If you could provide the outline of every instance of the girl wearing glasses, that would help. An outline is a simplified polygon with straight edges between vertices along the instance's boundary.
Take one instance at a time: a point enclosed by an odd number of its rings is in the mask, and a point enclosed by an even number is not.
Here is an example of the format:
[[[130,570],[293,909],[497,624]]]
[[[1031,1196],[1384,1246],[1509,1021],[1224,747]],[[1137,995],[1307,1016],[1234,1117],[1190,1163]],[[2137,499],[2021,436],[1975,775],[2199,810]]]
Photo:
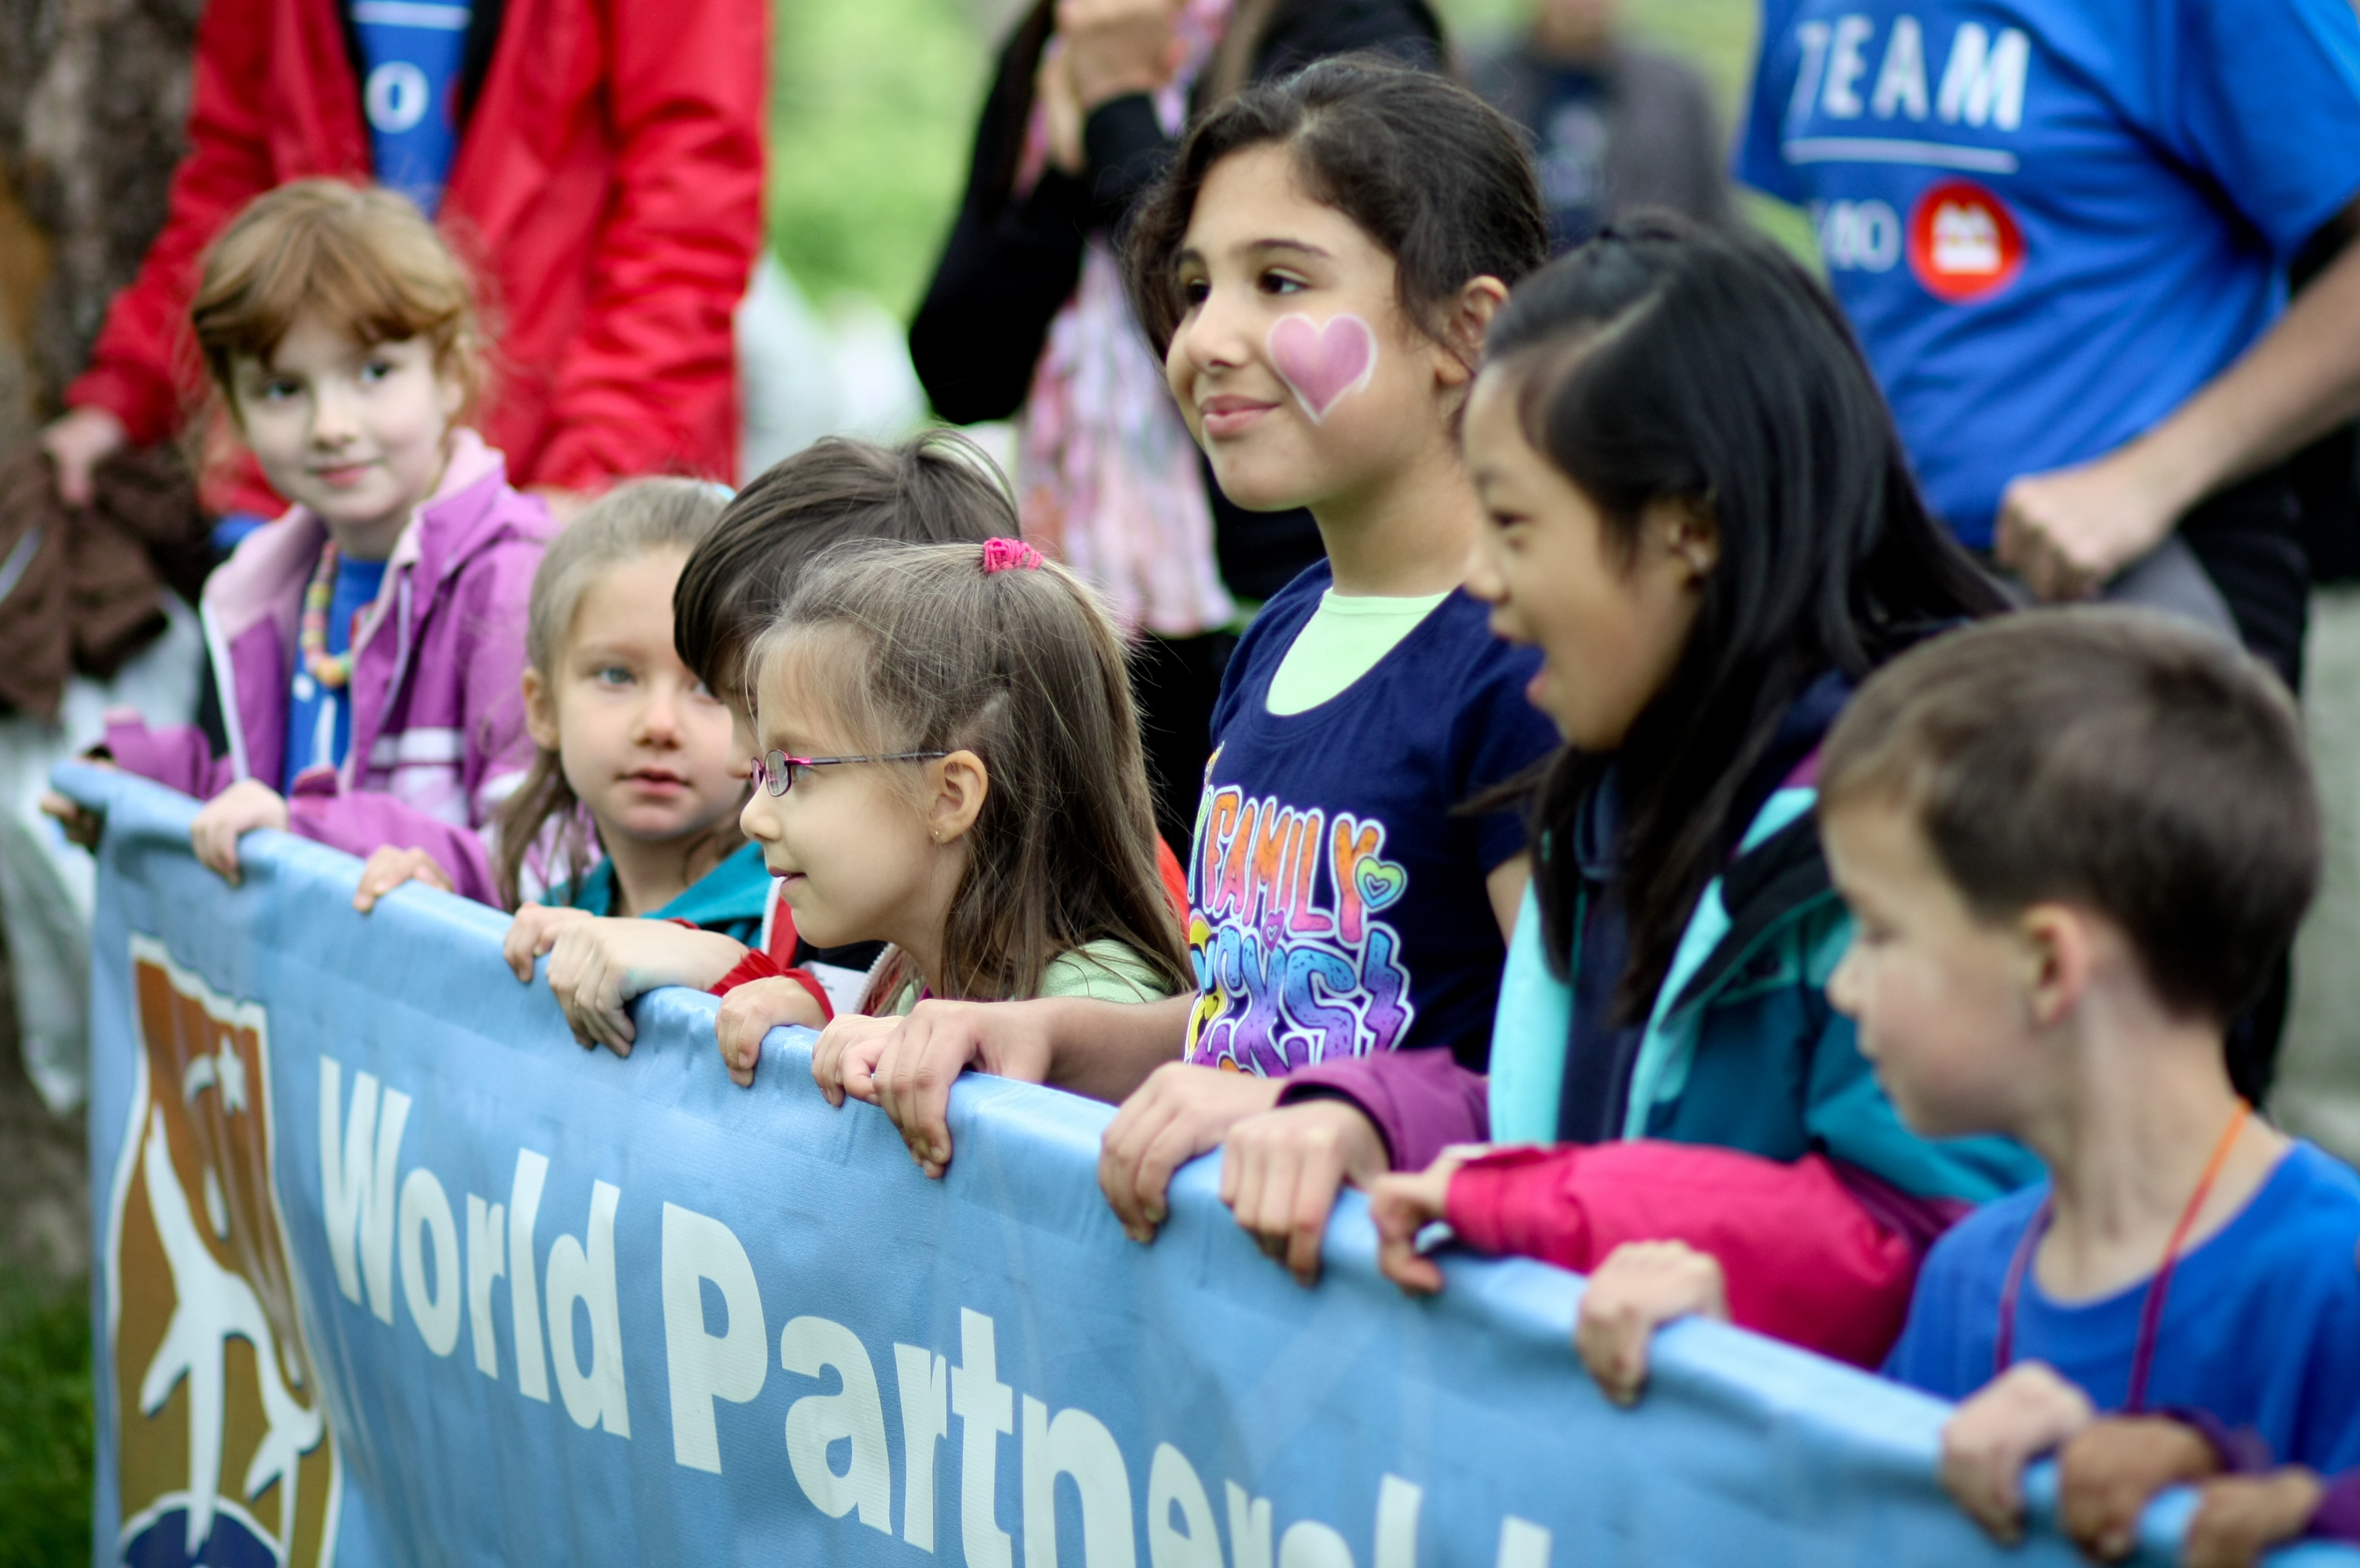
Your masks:
[[[917,546],[869,540],[836,547],[813,566],[749,660],[760,750],[755,789],[740,817],[808,940],[825,945],[889,942],[858,1016],[836,1017],[814,1050],[814,1073],[834,1102],[877,1094],[866,1073],[837,1067],[926,997],[988,999],[1075,996],[1137,1003],[1164,999],[1191,985],[1181,930],[1162,880],[1141,741],[1122,648],[1107,616],[1077,577],[1014,540]],[[723,1029],[720,1050],[735,1081],[750,1084],[759,1058],[760,1031]]]

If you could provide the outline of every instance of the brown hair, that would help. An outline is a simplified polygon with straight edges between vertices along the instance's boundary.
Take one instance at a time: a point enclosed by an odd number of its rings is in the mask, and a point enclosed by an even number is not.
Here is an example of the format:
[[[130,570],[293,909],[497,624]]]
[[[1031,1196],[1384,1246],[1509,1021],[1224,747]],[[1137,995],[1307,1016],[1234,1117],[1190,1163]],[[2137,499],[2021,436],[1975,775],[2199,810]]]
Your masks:
[[[1079,578],[1055,563],[986,572],[984,549],[973,544],[914,545],[872,540],[840,545],[807,569],[791,603],[756,644],[749,670],[775,671],[846,725],[847,739],[869,753],[970,749],[983,759],[990,784],[969,837],[974,850],[945,919],[941,975],[927,976],[936,994],[976,1000],[1033,996],[1051,961],[1094,940],[1114,939],[1139,953],[1173,993],[1194,986],[1178,922],[1161,882],[1143,755],[1122,646],[1107,614]]]
[[[2128,935],[2157,997],[2180,1014],[2227,1023],[2257,997],[2318,888],[2322,849],[2320,807],[2293,700],[2265,667],[2223,639],[2145,611],[2095,607],[2024,612],[1947,635],[1902,656],[1867,683],[1831,732],[1821,760],[1819,811],[1877,798],[1912,811],[1944,873],[1980,918],[2001,920],[2038,901],[2068,900],[2100,911]]]
[[[719,486],[686,479],[657,478],[622,484],[588,506],[550,544],[535,574],[530,596],[526,635],[527,661],[547,688],[553,686],[584,597],[604,572],[628,561],[670,550],[692,551],[714,531],[726,493]],[[545,848],[551,868],[563,867],[563,882],[577,887],[595,862],[595,831],[564,772],[558,752],[541,747],[518,788],[499,805],[497,821],[497,890],[504,907],[516,908],[524,865],[553,824],[554,839]],[[723,825],[733,839],[738,831],[734,814]]]
[[[425,337],[432,345],[437,371],[465,388],[463,419],[481,393],[484,373],[474,281],[429,220],[410,200],[388,189],[314,177],[288,182],[257,198],[241,211],[208,249],[191,311],[191,328],[209,376],[235,415],[231,365],[239,355],[268,362],[300,313],[311,310],[366,345]]]
[[[825,438],[770,467],[738,493],[693,554],[674,590],[674,643],[683,661],[718,693],[729,688],[740,672],[745,651],[792,593],[800,572],[815,555],[846,539],[883,539],[919,543],[975,542],[1019,534],[1016,508],[996,465],[972,441],[947,430],[932,430],[894,446],[842,438]]]

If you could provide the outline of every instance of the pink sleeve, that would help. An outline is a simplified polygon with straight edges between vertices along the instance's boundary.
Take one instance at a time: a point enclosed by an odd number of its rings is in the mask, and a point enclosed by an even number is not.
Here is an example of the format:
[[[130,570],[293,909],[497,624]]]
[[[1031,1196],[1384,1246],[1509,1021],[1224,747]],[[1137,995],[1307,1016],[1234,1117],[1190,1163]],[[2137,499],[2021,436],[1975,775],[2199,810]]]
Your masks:
[[[103,746],[122,769],[202,800],[218,793],[232,781],[232,768],[226,760],[215,760],[202,732],[194,725],[181,724],[153,730],[135,714],[122,716],[109,715]]]
[[[1740,1325],[1861,1366],[1878,1366],[1903,1324],[1919,1256],[1907,1238],[1876,1223],[1819,1154],[1786,1165],[1728,1149],[1644,1140],[1595,1146],[1503,1150],[1471,1162],[1455,1175],[1448,1192],[1448,1219],[1462,1242],[1479,1251],[1530,1257],[1585,1273],[1625,1241],[1679,1240],[1717,1258],[1724,1271],[1732,1315]]]
[[[497,908],[500,907],[486,847],[475,832],[436,819],[388,795],[372,792],[322,793],[309,788],[310,779],[299,780],[297,791],[290,800],[290,832],[366,859],[381,846],[424,849],[452,877],[458,895]],[[333,791],[333,779],[322,769],[318,776]]]

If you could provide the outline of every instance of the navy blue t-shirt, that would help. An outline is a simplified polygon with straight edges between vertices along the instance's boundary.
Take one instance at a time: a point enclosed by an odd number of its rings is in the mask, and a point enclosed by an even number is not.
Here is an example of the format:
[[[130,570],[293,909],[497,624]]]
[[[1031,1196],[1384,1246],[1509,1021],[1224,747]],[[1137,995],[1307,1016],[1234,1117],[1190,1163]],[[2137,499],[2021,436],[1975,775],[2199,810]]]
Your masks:
[[[378,182],[410,197],[430,217],[435,214],[458,144],[457,102],[474,0],[353,0],[350,15],[366,69],[362,87],[363,108],[370,134],[373,165]]]
[[[2151,1364],[2147,1410],[2202,1409],[2233,1428],[2252,1428],[2269,1442],[2276,1459],[2333,1473],[2360,1461],[2360,1176],[2308,1143],[2297,1142],[2235,1219],[2177,1261],[2170,1281]],[[1947,1399],[1961,1399],[1993,1379],[2002,1293],[2015,1249],[2050,1190],[2046,1181],[1978,1209],[1935,1243],[1918,1276],[1905,1329],[1884,1367],[1887,1377]],[[2013,1360],[2043,1362],[2082,1389],[2101,1410],[2120,1410],[2126,1399],[2147,1282],[2096,1302],[2062,1306],[2045,1298],[2029,1269],[2019,1291]]]
[[[1967,545],[1988,545],[2001,493],[2013,478],[2097,458],[2155,426],[2249,348],[2283,308],[2285,261],[2360,192],[2360,21],[2345,0],[1765,0],[1760,61],[1739,162],[1742,179],[1810,211],[1830,280],[1878,376],[1933,507]]]
[[[1522,822],[1514,811],[1466,818],[1454,810],[1555,749],[1559,737],[1524,695],[1540,656],[1491,637],[1484,605],[1456,591],[1345,691],[1298,714],[1273,715],[1266,706],[1272,678],[1333,580],[1327,561],[1311,566],[1262,608],[1225,672],[1188,868],[1190,950],[1201,996],[1189,1025],[1188,1060],[1274,1076],[1314,1063],[1397,1049],[1446,1046],[1472,1066],[1484,1062],[1505,952],[1484,877],[1525,848]]]
[[[291,680],[282,790],[291,793],[296,779],[310,768],[341,768],[351,740],[350,684],[330,690],[320,685],[302,664],[300,656]],[[355,621],[377,598],[388,566],[387,561],[356,561],[340,556],[326,619],[325,651],[333,656],[350,650]]]

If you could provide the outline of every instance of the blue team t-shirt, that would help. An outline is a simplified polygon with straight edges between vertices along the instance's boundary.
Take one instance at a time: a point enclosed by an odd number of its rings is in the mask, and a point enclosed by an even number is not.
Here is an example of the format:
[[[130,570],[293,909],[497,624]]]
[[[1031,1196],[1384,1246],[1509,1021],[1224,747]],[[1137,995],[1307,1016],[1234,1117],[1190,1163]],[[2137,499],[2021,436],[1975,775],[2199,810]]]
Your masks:
[[[2308,1143],[2296,1142],[2240,1214],[2175,1265],[2154,1350],[2146,1408],[2204,1410],[2233,1428],[2252,1428],[2270,1443],[2276,1459],[2333,1473],[2360,1461],[2360,1176]],[[1885,1367],[1885,1376],[1947,1399],[1962,1399],[1993,1378],[2001,1297],[2015,1249],[2050,1190],[2047,1181],[1977,1210],[1935,1243],[1919,1274],[1904,1330]],[[2043,1296],[2029,1269],[2019,1291],[2013,1359],[2043,1362],[2082,1389],[2101,1410],[2118,1410],[2125,1403],[2147,1282],[2096,1302],[2062,1306]]]
[[[1931,505],[1966,545],[1988,547],[2000,495],[2013,477],[2096,458],[2158,423],[2256,342],[2284,306],[2283,263],[2360,191],[2360,17],[2342,0],[1765,0],[1762,51],[1739,160],[1741,179],[1809,210],[1831,280],[1888,397]]]
[[[1545,756],[1559,743],[1553,726],[1524,696],[1540,656],[1491,637],[1483,604],[1455,591],[1367,672],[1331,700],[1290,716],[1267,712],[1270,681],[1333,579],[1324,560],[1304,572],[1259,612],[1225,671],[1188,868],[1190,950],[1201,996],[1189,1025],[1188,1060],[1269,1075],[1381,1051],[1442,1045],[1473,1066],[1484,1061],[1505,952],[1483,879],[1525,847],[1523,825],[1514,811],[1469,818],[1453,811]]]
[[[303,665],[300,653],[291,680],[282,790],[291,792],[297,777],[313,767],[340,768],[349,748],[351,731],[349,684],[330,690],[317,682]],[[355,561],[340,557],[326,618],[325,650],[332,655],[349,651],[357,618],[376,601],[388,562]]]
[[[430,217],[435,214],[458,143],[457,99],[472,16],[472,0],[352,0],[350,14],[366,70],[361,93],[377,181],[411,198]]]

